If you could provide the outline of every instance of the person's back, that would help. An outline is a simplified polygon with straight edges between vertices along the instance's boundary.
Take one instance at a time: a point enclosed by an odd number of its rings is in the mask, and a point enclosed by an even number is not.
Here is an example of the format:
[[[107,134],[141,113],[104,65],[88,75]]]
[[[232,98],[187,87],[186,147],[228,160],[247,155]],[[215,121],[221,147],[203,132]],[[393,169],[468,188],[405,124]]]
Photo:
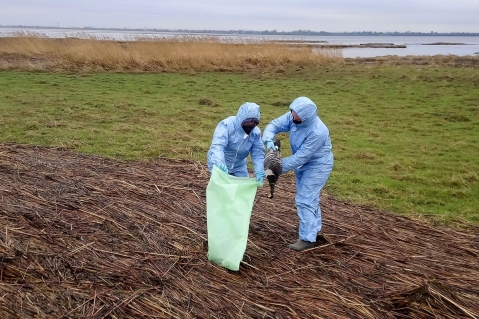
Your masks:
[[[318,136],[319,140],[320,147],[317,151],[312,153],[311,158],[303,165],[332,165],[333,163],[332,145],[329,133],[329,130],[317,115],[309,127],[305,127],[304,130],[305,130],[304,135],[306,137]],[[296,128],[295,133],[301,132],[302,128]],[[292,151],[294,155],[298,149],[294,149]],[[302,143],[296,141],[300,147]],[[292,127],[292,131],[294,130]]]

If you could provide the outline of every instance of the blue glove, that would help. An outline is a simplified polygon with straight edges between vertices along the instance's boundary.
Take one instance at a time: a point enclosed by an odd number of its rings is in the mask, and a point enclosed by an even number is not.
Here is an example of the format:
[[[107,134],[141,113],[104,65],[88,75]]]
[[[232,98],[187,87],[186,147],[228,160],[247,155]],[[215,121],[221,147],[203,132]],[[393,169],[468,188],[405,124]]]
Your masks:
[[[262,170],[255,173],[255,175],[256,181],[260,183],[263,183],[264,179],[266,174],[264,170]]]
[[[266,146],[268,150],[270,149],[275,150],[278,148],[273,144],[275,143],[271,141],[267,141],[269,142],[266,142]]]
[[[218,164],[214,164],[223,171],[228,174],[228,170],[227,166],[223,163],[216,163]]]

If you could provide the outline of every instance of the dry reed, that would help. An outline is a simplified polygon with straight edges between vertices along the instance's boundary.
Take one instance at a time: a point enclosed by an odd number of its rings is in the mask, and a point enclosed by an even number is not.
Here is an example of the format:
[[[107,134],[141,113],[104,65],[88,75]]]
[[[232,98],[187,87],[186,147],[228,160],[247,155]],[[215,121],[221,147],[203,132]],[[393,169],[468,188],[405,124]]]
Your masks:
[[[247,249],[239,272],[232,272],[207,261],[205,190],[209,175],[203,163],[162,159],[152,162],[123,163],[99,157],[77,154],[64,149],[6,144],[0,145],[0,318],[309,318],[479,318],[479,237],[477,229],[469,231],[437,226],[338,201],[328,196],[322,197],[323,232],[314,248],[300,254],[285,246],[296,239],[298,223],[294,206],[294,183],[283,177],[273,200],[267,199],[268,187],[259,189],[253,212]]]
[[[240,41],[210,36],[181,36],[157,38],[149,37],[136,37],[121,41],[112,39],[89,36],[54,39],[45,36],[28,33],[20,33],[10,37],[0,38],[0,69],[27,69],[111,71],[238,71],[252,69],[275,67],[308,67],[342,63],[341,51],[336,49],[323,49],[316,52],[312,48],[304,47],[292,47],[279,43],[250,39],[244,39]]]

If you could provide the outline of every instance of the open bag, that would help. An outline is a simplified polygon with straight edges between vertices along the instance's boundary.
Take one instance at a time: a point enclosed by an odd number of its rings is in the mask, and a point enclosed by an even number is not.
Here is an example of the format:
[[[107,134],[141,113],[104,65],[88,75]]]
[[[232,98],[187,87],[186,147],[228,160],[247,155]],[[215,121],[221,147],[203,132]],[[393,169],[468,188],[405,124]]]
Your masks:
[[[214,165],[211,177],[206,190],[207,208],[208,257],[208,259],[217,264],[231,270],[238,271],[240,263],[246,250],[250,219],[257,188],[263,185],[252,178],[230,176]]]

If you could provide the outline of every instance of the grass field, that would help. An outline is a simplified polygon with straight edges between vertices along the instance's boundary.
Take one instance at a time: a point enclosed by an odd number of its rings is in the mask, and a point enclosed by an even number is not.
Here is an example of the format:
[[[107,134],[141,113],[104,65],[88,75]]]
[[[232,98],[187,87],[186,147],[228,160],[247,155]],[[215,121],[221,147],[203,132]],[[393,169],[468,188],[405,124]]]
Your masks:
[[[317,103],[320,116],[330,130],[335,156],[335,167],[325,191],[338,198],[403,214],[427,216],[440,221],[451,222],[466,220],[479,223],[479,73],[477,69],[434,66],[345,65],[340,63],[310,66],[292,64],[286,67],[258,68],[242,72],[208,72],[190,71],[186,73],[125,73],[31,72],[8,70],[0,71],[0,141],[70,147],[80,151],[128,160],[146,160],[161,156],[196,159],[204,162],[214,128],[223,117],[236,114],[238,108],[245,100],[258,103],[262,110],[261,129],[274,118],[288,111],[288,104],[297,96],[307,96]]]

